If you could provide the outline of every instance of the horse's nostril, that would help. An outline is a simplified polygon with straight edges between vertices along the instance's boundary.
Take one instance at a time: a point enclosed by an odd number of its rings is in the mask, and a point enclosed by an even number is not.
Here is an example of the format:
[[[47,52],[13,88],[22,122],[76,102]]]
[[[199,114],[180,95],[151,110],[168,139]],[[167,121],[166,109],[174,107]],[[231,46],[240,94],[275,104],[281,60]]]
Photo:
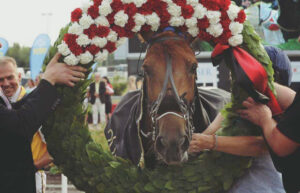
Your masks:
[[[164,151],[163,150],[167,145],[165,139],[161,136],[159,136],[156,141],[156,147],[157,151],[162,152],[160,151]]]
[[[181,140],[180,142],[180,146],[181,146],[183,152],[187,150],[189,146],[190,141],[189,140],[188,136],[184,136]]]

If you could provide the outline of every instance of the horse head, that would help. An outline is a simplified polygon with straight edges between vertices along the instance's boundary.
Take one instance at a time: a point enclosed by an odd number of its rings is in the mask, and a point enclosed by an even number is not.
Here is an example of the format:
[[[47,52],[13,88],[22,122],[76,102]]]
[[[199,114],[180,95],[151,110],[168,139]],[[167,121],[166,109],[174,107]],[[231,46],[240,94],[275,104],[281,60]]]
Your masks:
[[[193,130],[193,123],[192,119],[195,91],[196,87],[195,83],[197,62],[194,52],[190,46],[191,41],[171,31],[167,31],[150,37],[147,42],[149,44],[143,65],[145,76],[145,85],[144,89],[147,108],[147,130],[143,129],[143,133],[151,134],[150,136],[155,153],[157,158],[162,160],[167,164],[179,164],[187,161],[188,157],[187,151]]]

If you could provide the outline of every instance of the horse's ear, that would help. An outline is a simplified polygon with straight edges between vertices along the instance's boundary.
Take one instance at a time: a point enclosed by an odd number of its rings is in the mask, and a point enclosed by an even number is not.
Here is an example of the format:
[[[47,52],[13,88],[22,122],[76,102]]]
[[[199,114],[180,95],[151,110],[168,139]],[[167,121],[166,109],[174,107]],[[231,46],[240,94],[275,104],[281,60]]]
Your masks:
[[[155,32],[151,31],[147,31],[149,32],[141,32],[137,34],[138,38],[142,44],[143,43],[148,42],[151,38]]]

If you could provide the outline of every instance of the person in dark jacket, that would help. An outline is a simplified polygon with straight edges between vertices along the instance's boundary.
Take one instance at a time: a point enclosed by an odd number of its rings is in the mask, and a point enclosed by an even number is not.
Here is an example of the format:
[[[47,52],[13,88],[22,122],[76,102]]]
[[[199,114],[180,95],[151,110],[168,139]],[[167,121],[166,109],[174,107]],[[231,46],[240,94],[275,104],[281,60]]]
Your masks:
[[[106,122],[108,122],[111,117],[112,107],[112,101],[111,97],[114,93],[113,87],[108,78],[109,77],[104,76],[103,79],[105,83],[105,86],[106,90],[104,95],[105,97],[105,108]]]
[[[98,122],[98,116],[100,113],[100,122],[104,123],[105,121],[105,94],[106,90],[105,86],[105,82],[103,82],[99,73],[96,73],[95,76],[95,82],[91,83],[89,90],[88,97],[89,97],[89,101],[92,105],[93,115],[93,124],[95,128],[97,128]]]
[[[70,86],[74,86],[75,82],[79,81],[84,75],[85,69],[78,66],[67,66],[66,64],[57,62],[61,54],[56,54],[49,63],[43,76],[43,78],[38,86],[35,90],[18,102],[10,105],[4,95],[0,91],[0,151],[1,155],[0,164],[0,193],[36,193],[35,180],[35,171],[30,144],[34,134],[39,128],[43,121],[47,118],[48,114],[54,111],[59,102],[58,94],[54,86],[57,84],[64,84]],[[11,77],[1,76],[0,81],[6,81]]]

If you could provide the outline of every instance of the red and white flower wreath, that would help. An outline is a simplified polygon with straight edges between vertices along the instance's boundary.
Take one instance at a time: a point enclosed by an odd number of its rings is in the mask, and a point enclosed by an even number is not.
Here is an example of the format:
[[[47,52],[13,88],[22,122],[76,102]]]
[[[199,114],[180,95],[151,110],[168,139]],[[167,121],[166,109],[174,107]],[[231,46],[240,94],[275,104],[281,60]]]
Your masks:
[[[155,31],[170,26],[179,28],[183,32],[188,32],[191,36],[199,38],[206,41],[212,41],[216,43],[227,44],[233,46],[237,46],[243,43],[243,36],[241,35],[243,28],[243,23],[246,18],[244,11],[237,6],[232,4],[230,0],[93,0],[82,7],[74,10],[71,15],[71,19],[72,23],[64,37],[62,43],[58,46],[58,50],[64,57],[64,62],[70,65],[85,64],[92,62],[92,61],[99,62],[106,60],[108,54],[113,52],[128,38],[132,37],[136,33],[143,31]]]

